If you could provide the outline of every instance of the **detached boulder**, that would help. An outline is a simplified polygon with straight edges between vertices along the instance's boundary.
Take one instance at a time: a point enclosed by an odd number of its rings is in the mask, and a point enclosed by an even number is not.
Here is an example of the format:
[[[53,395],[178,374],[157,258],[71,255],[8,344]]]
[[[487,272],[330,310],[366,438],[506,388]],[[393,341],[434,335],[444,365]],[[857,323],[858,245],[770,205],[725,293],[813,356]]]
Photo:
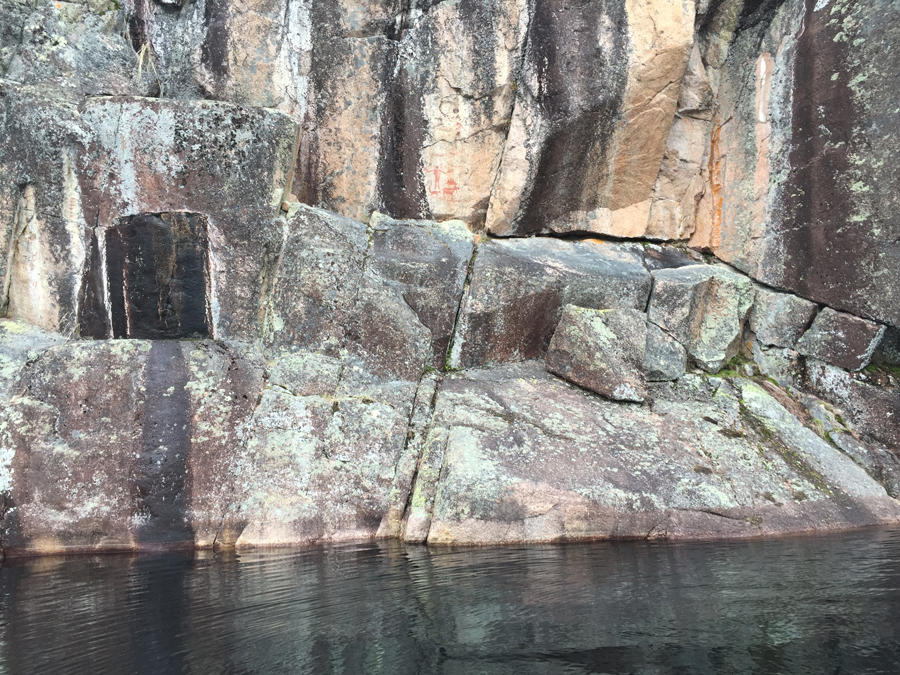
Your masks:
[[[816,318],[809,330],[801,336],[796,349],[802,354],[851,371],[859,371],[869,363],[885,332],[885,327],[873,322],[826,307]]]
[[[721,265],[694,265],[671,269],[659,270],[653,273],[655,282],[648,311],[648,319],[681,343],[699,367],[709,372],[717,372],[737,353],[744,324],[753,300],[753,288],[750,279]]]
[[[574,242],[545,238],[493,240],[479,246],[472,271],[468,293],[463,301],[449,359],[452,368],[467,368],[542,357],[548,346],[564,306],[570,304],[597,309],[626,308],[644,310],[650,290],[651,277],[643,266],[640,254],[625,246],[594,240]]]
[[[762,345],[792,348],[813,320],[816,314],[817,307],[814,303],[789,293],[781,293],[757,286],[753,307],[749,318],[751,330],[755,333],[757,339]]]
[[[642,402],[646,395],[643,372],[645,346],[647,338],[646,317],[642,312],[630,309],[596,310],[569,305],[564,308],[560,322],[553,336],[545,361],[548,371],[613,400]]]

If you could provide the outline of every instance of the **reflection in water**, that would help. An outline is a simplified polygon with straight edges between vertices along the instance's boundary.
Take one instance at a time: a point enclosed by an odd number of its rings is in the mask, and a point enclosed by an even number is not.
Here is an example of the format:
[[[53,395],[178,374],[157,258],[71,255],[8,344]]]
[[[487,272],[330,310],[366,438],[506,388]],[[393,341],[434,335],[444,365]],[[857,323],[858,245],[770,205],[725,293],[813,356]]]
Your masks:
[[[8,673],[193,673],[197,674],[362,673],[532,674],[567,673],[741,673],[899,673],[900,664],[900,531],[872,530],[835,536],[732,543],[674,544],[629,543],[458,550],[407,547],[393,543],[227,554],[115,555],[6,562],[0,572],[0,671]]]

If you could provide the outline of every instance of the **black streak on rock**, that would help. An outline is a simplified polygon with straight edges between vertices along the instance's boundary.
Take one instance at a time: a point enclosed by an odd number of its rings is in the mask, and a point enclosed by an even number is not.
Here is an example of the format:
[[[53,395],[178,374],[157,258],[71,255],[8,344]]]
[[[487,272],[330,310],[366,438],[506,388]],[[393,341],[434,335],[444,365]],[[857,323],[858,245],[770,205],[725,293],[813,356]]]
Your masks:
[[[137,515],[142,521],[137,530],[138,543],[142,546],[179,543],[193,544],[193,533],[185,519],[186,505],[186,461],[191,445],[191,406],[189,393],[185,388],[189,375],[180,343],[173,341],[157,341],[152,344],[146,370],[146,396],[141,435],[141,452],[134,465],[134,489],[136,493]]]

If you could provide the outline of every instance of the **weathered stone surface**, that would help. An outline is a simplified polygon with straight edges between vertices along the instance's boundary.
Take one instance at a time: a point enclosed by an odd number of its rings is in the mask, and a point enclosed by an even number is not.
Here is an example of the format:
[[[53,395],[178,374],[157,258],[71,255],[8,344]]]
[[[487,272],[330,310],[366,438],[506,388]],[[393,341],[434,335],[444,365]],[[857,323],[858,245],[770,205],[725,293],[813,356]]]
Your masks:
[[[66,339],[61,335],[45,331],[24,322],[5,319],[0,319],[0,403],[4,402],[7,397],[15,393],[15,383],[19,372],[26,363],[37,358],[38,354],[48,347],[61,343]]]
[[[843,409],[845,415],[859,432],[893,449],[900,448],[900,391],[871,384],[861,379],[864,374],[851,374],[840,368],[808,358],[803,385],[818,396]]]
[[[216,102],[184,102],[130,98],[93,98],[86,103],[82,118],[92,134],[81,150],[79,180],[83,219],[102,232],[129,215],[186,211],[204,215],[208,229],[212,336],[253,338],[257,334],[262,275],[282,237],[282,227],[275,218],[291,163],[295,125],[288,116],[269,110],[244,108]],[[102,337],[102,329],[93,333]]]
[[[647,332],[643,370],[646,381],[669,381],[676,380],[685,373],[687,361],[687,353],[685,349],[678,341],[671,337],[655,324],[647,322],[646,327]]]
[[[802,354],[852,371],[858,371],[865,367],[870,361],[885,332],[885,327],[855,316],[825,308],[816,317],[809,329],[802,336],[797,344],[797,351]]]
[[[653,273],[654,285],[648,309],[648,320],[661,328],[683,345],[692,359],[704,370],[715,373],[737,353],[744,324],[753,299],[752,283],[749,279],[721,265],[695,265],[671,269],[658,270]]]
[[[646,395],[643,372],[647,338],[646,315],[640,311],[627,309],[597,310],[568,305],[562,311],[558,325],[553,334],[545,360],[547,370],[576,384],[614,400],[642,402]]]
[[[124,341],[100,341],[64,344],[47,349],[20,372],[15,394],[2,409],[3,484],[7,509],[2,523],[5,550],[35,553],[62,551],[208,545],[217,539],[229,493],[221,488],[240,434],[240,423],[251,411],[261,387],[261,370],[238,358],[233,351],[211,343]]]
[[[0,306],[7,314],[43,328],[69,334],[75,333],[81,269],[87,247],[86,222],[80,208],[81,198],[76,169],[78,165],[77,147],[89,133],[78,116],[75,102],[66,92],[54,87],[24,86],[0,80],[0,134],[4,140],[0,146],[0,265],[4,278],[3,296]]]
[[[266,309],[266,340],[273,345],[292,345],[336,356],[345,348],[370,372],[392,379],[419,380],[426,364],[433,368],[443,367],[475,239],[460,222],[396,221],[376,213],[368,227],[357,221],[305,206],[297,206],[287,217],[285,242],[271,276],[271,293]]]
[[[398,221],[374,212],[371,218],[372,241],[369,268],[398,289],[405,301],[431,333],[431,366],[438,369],[444,366],[469,264],[474,252],[475,238],[461,221],[437,223],[426,221]]]
[[[807,430],[760,387],[747,383],[736,389],[723,380],[695,379],[690,386],[660,385],[652,409],[609,402],[547,375],[532,363],[450,376],[443,382],[428,440],[442,455],[440,477],[429,518],[428,542],[433,544],[553,541],[613,537],[667,538],[756,536],[768,533],[825,530],[856,524],[895,521],[900,515],[900,505],[851,460]],[[754,408],[748,419],[741,411],[741,398]]]
[[[624,236],[641,236],[647,229],[651,191],[658,174],[693,39],[694,2],[687,1],[605,3],[575,7],[547,0],[534,5],[511,125],[486,224],[487,231],[500,235],[546,232],[586,231]]]
[[[896,204],[898,129],[900,114],[895,103],[900,67],[896,50],[883,47],[900,41],[900,8],[891,3],[792,0],[783,4],[771,20],[741,33],[729,48],[718,91],[719,104],[711,138],[709,224],[698,227],[694,241],[761,281],[834,308],[895,326],[900,324],[900,272],[896,262],[900,253],[900,216]]]
[[[385,207],[389,212],[410,216],[421,215],[440,220],[455,217],[477,226],[483,224],[506,141],[529,16],[529,5],[521,0],[462,0],[423,6],[411,12],[409,28],[404,31],[400,47],[398,74],[393,83],[387,147],[394,155],[387,155],[383,176]]]
[[[315,394],[295,395],[271,377],[246,432],[247,441],[237,452],[233,469],[232,496],[224,527],[238,534],[232,541],[237,547],[288,544],[322,540],[340,540],[374,536],[392,503],[395,474],[407,441],[407,431],[417,387],[416,383],[398,381],[375,384],[359,367],[347,366],[340,385],[334,388],[324,383]],[[317,363],[311,375],[292,374],[292,378],[312,379],[320,367]],[[303,367],[314,365],[308,359]]]
[[[879,362],[886,363],[892,365],[900,365],[900,328],[890,327],[887,327],[881,343],[876,353],[876,357]]]
[[[73,2],[19,2],[17,8],[1,7],[5,25],[8,20],[18,24],[20,32],[9,48],[8,57],[0,60],[0,64],[8,60],[8,67],[0,66],[0,73],[11,80],[24,84],[68,88],[75,96],[90,95],[159,95],[160,87],[151,64],[137,55],[126,37],[123,12],[118,11],[118,3],[107,0],[77,0]],[[18,13],[30,5],[31,12]]]
[[[273,271],[265,324],[267,341],[279,345],[291,345],[336,356],[343,343],[344,333],[354,311],[359,287],[363,276],[364,260],[368,245],[367,227],[358,221],[300,205],[286,217],[284,241]]]
[[[749,324],[757,339],[762,345],[789,348],[795,347],[797,341],[809,327],[816,315],[817,309],[815,304],[791,294],[776,292],[756,285],[753,307],[749,319]]]
[[[566,303],[596,309],[628,308],[644,310],[651,281],[638,254],[628,248],[593,240],[571,242],[542,238],[503,241],[491,240],[479,246],[472,272],[468,293],[464,298],[449,360],[451,368],[464,368],[541,357],[545,352],[557,323],[560,310]]]

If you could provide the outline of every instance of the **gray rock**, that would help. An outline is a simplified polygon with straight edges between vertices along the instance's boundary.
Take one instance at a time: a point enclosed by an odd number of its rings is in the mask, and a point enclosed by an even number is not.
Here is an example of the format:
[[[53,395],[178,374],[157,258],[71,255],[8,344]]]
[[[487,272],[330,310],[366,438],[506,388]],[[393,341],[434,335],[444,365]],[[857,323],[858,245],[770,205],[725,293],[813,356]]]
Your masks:
[[[29,361],[36,359],[41,352],[50,347],[64,342],[65,338],[61,335],[43,330],[20,321],[0,319],[0,402],[15,394],[14,385],[21,368]]]
[[[383,279],[393,283],[418,318],[431,332],[431,366],[440,369],[444,366],[469,264],[473,254],[475,238],[462,222],[398,221],[378,213],[373,213],[369,223],[372,233],[372,248],[369,258],[369,267]]]
[[[834,432],[829,435],[830,440],[857,463],[865,469],[869,475],[883,485],[888,494],[896,499],[900,497],[900,457],[894,452],[876,444],[866,444],[849,433],[843,432]]]
[[[806,373],[802,383],[806,389],[843,410],[846,417],[860,433],[892,448],[900,448],[900,391],[875,385],[861,380],[862,374],[852,374],[842,369],[810,358],[806,365]]]
[[[574,383],[614,400],[642,402],[646,395],[643,373],[644,356],[647,339],[646,315],[639,311],[626,309],[596,310],[567,305],[563,309],[559,323],[553,335],[545,360],[547,370]]]
[[[468,291],[463,300],[449,361],[451,368],[464,368],[542,357],[558,322],[559,313],[566,303],[596,309],[627,308],[641,310],[645,308],[650,286],[650,277],[637,254],[625,248],[592,240],[576,243],[540,237],[536,239],[491,240],[478,247]]]
[[[34,9],[20,25],[19,41],[11,51],[5,77],[23,84],[69,89],[75,97],[104,95],[115,96],[129,95],[146,96],[160,94],[160,85],[149,54],[140,59],[126,37],[125,18],[117,3],[107,0],[91,0],[79,2],[30,2]],[[2,7],[5,24],[7,19],[7,7]],[[10,20],[17,14],[14,9]]]
[[[873,360],[891,365],[900,365],[900,329],[892,326],[888,326],[877,350]]]
[[[285,227],[286,232],[277,263],[271,273],[271,289],[267,296],[265,331],[267,342],[277,345],[289,345],[336,355],[343,345],[345,332],[355,310],[368,243],[367,227],[357,221],[305,206],[298,206],[288,215]]]
[[[738,353],[745,320],[753,300],[753,287],[748,278],[720,265],[694,265],[677,268],[657,270],[653,273],[654,285],[648,309],[648,320],[663,329],[685,347],[689,355],[700,367],[709,372],[716,372]]]
[[[676,380],[684,374],[687,361],[687,353],[684,347],[677,341],[668,335],[660,328],[654,324],[648,322],[646,326],[647,336],[643,367],[646,381],[667,381]]]
[[[797,343],[797,351],[806,356],[852,371],[859,371],[869,363],[885,332],[885,327],[873,322],[825,307],[817,316],[811,327],[803,335]]]
[[[797,341],[810,325],[816,315],[817,305],[792,294],[776,292],[756,285],[753,307],[749,319],[750,327],[762,345],[786,348],[794,348]]]
[[[802,380],[803,370],[800,354],[791,349],[774,347],[768,348],[763,347],[755,339],[750,346],[753,359],[762,375],[774,379],[781,386],[795,385]]]
[[[652,410],[610,402],[545,374],[536,362],[447,376],[438,398],[427,443],[440,453],[440,477],[431,506],[425,498],[418,503],[417,517],[427,528],[429,544],[461,544],[560,541],[609,537],[690,538],[736,537],[842,528],[852,524],[896,521],[900,516],[900,505],[851,460],[804,428],[761,390],[749,390],[761,417],[741,414],[740,390],[717,378],[697,378],[696,394],[685,384],[669,397],[656,397]]]

